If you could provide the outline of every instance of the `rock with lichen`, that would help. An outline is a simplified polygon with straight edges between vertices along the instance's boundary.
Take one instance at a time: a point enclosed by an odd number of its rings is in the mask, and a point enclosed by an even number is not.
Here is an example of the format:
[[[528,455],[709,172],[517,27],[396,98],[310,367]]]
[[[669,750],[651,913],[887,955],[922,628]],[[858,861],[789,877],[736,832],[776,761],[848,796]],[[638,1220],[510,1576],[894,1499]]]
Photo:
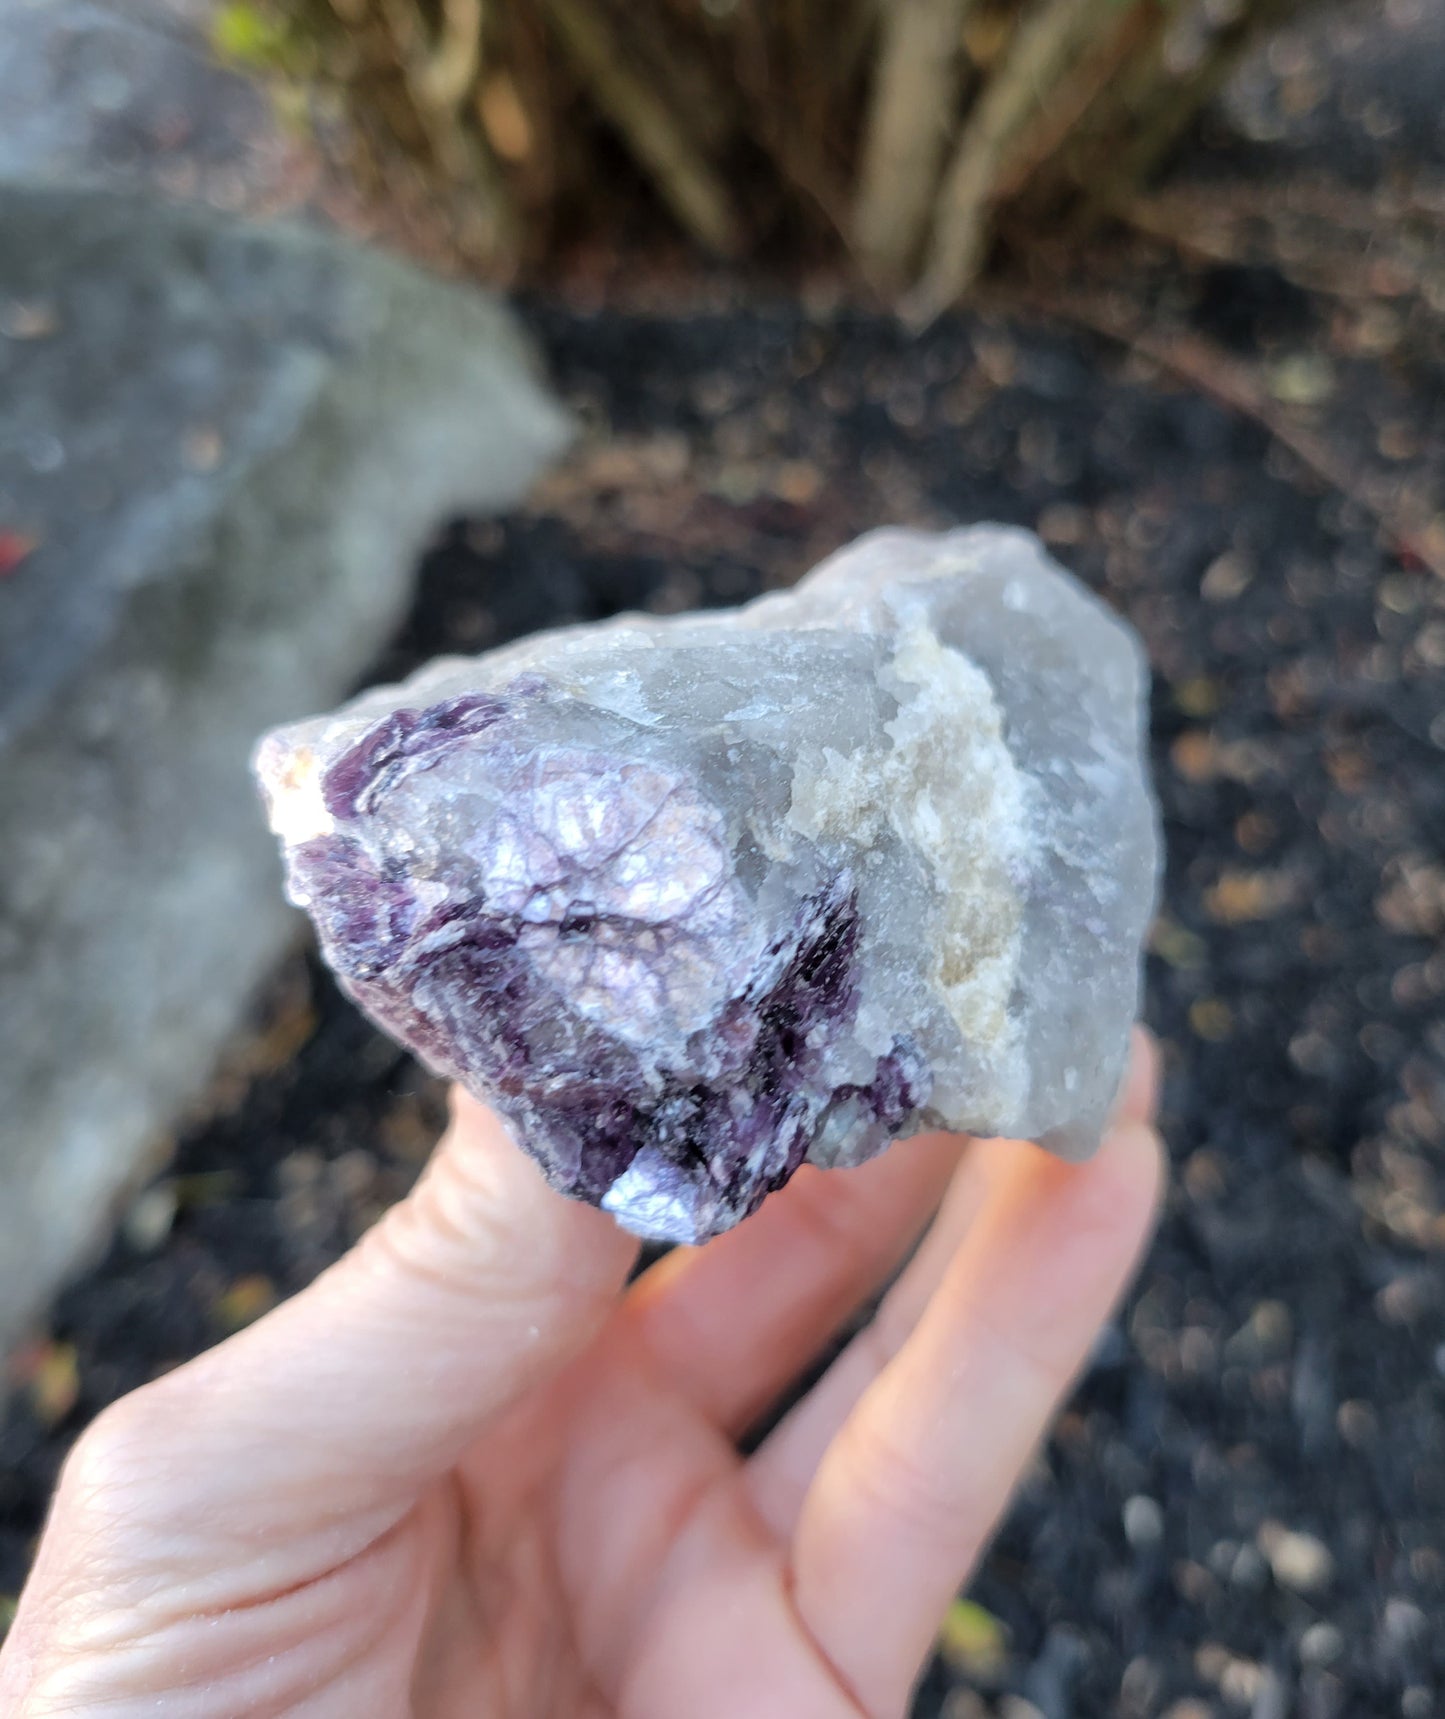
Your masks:
[[[1019,530],[985,527],[942,534],[878,531],[827,561],[794,588],[729,612],[617,621],[545,633],[473,660],[447,659],[328,716],[277,731],[256,760],[296,900],[314,919],[325,955],[362,1008],[432,1065],[498,1106],[555,1187],[604,1207],[638,1234],[693,1243],[733,1226],[803,1164],[857,1165],[896,1138],[934,1127],[1031,1137],[1072,1158],[1094,1149],[1121,1076],[1156,883],[1159,844],[1142,751],[1146,667],[1131,631]]]

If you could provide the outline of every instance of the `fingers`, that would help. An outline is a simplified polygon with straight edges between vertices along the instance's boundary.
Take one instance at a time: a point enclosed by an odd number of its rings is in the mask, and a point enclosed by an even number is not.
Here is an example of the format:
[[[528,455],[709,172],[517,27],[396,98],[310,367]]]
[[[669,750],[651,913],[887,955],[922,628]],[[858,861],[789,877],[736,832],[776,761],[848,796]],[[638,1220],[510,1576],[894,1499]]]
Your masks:
[[[934,1211],[964,1150],[959,1137],[937,1134],[902,1141],[885,1155],[854,1170],[822,1171],[806,1168],[744,1224],[701,1249],[677,1249],[649,1271],[632,1290],[621,1317],[688,1404],[732,1436],[743,1432],[807,1365],[831,1335],[892,1273]]]
[[[702,1249],[677,1249],[649,1271],[629,1294],[623,1317],[689,1404],[733,1437],[747,1429],[813,1359],[833,1332],[889,1278],[950,1186],[946,1218],[936,1224],[890,1297],[884,1322],[899,1338],[911,1327],[982,1199],[981,1181],[958,1170],[965,1144],[961,1137],[940,1134],[910,1139],[855,1171],[821,1172],[806,1168],[747,1222]],[[822,1449],[865,1383],[864,1365],[834,1375],[793,1415],[791,1449],[795,1468],[809,1477]],[[1156,1101],[1157,1056],[1148,1034],[1139,1028],[1116,1108],[1118,1118],[1150,1118]],[[772,1467],[782,1467],[782,1452],[774,1445]],[[810,1440],[800,1422],[815,1429]]]
[[[758,1510],[781,1538],[790,1536],[804,1494],[828,1445],[867,1387],[901,1347],[927,1305],[990,1193],[995,1143],[963,1157],[933,1225],[895,1283],[889,1289],[872,1322],[832,1365],[825,1376],[769,1437],[752,1459],[747,1480]],[[1130,1058],[1115,1107],[1115,1122],[1152,1120],[1157,1101],[1158,1059],[1153,1039],[1143,1028],[1134,1028]]]
[[[1007,1141],[980,1142],[963,1174],[979,1176],[982,1205],[934,1295],[896,1356],[887,1356],[827,1450],[800,1505],[793,1541],[794,1595],[804,1622],[867,1712],[896,1711],[931,1642],[939,1618],[983,1546],[1054,1407],[1076,1373],[1127,1277],[1150,1226],[1161,1180],[1158,1136],[1137,1120],[1117,1123],[1094,1159],[1081,1167],[1061,1163],[1034,1147]]]
[[[1160,1057],[1156,1041],[1146,1028],[1137,1024],[1132,1030],[1128,1063],[1115,1105],[1113,1123],[1132,1122],[1153,1123],[1158,1107],[1161,1076]]]
[[[755,1508],[780,1539],[790,1540],[801,1503],[826,1449],[867,1387],[908,1337],[987,1196],[987,1143],[976,1143],[962,1159],[935,1220],[921,1244],[885,1297],[871,1322],[856,1335],[809,1393],[795,1405],[750,1459],[746,1479]]]
[[[451,1124],[423,1180],[338,1265],[254,1327],[116,1406],[102,1434],[109,1480],[148,1476],[166,1514],[181,1519],[192,1498],[205,1499],[205,1514],[194,1525],[208,1543],[229,1537],[254,1547],[274,1528],[282,1540],[303,1544],[313,1526],[339,1555],[349,1555],[347,1536],[365,1543],[433,1477],[446,1470],[495,1414],[570,1357],[610,1313],[637,1250],[607,1216],[553,1193],[488,1109],[458,1094]]]
[[[785,1549],[757,1518],[739,1483],[738,1457],[730,1441],[697,1414],[657,1375],[651,1359],[620,1330],[606,1332],[595,1351],[564,1375],[557,1388],[579,1423],[579,1436],[568,1443],[555,1502],[554,1572],[567,1601],[567,1634],[605,1701],[606,1713],[650,1719],[862,1719],[798,1625],[787,1594]]]

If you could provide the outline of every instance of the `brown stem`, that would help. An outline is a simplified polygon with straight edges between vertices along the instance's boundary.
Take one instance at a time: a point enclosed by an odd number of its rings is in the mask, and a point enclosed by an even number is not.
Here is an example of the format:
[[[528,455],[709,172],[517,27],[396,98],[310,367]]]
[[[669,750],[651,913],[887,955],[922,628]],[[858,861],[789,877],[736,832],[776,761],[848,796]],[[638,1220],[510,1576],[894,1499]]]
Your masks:
[[[476,82],[480,70],[483,21],[483,0],[443,0],[440,37],[419,72],[418,85],[426,100],[439,109],[454,110],[461,104]]]
[[[858,192],[851,225],[853,247],[866,269],[882,282],[898,285],[922,244],[961,88],[959,70],[964,22],[973,0],[896,0],[884,15],[882,40],[867,118]]]
[[[938,196],[934,230],[921,278],[902,306],[905,319],[916,326],[927,324],[962,295],[984,261],[988,218],[1010,150],[1022,130],[1076,58],[1100,16],[1112,12],[1115,0],[1043,0],[1020,24],[969,115]]]
[[[707,249],[724,256],[736,256],[742,248],[742,230],[723,181],[693,143],[658,92],[632,71],[610,22],[586,0],[544,0],[557,36],[598,106],[626,140],[638,162],[650,173],[660,193],[680,222]]]

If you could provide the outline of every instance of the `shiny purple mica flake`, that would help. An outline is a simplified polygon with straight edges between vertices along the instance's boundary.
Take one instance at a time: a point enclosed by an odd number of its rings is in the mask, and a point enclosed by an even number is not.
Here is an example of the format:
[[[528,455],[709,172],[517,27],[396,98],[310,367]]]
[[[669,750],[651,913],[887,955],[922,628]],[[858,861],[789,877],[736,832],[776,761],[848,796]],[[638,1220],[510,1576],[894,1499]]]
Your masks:
[[[732,615],[625,621],[543,636],[473,662],[447,661],[338,713],[270,736],[257,764],[287,856],[290,895],[312,915],[327,960],[364,1011],[428,1062],[497,1106],[557,1189],[606,1208],[640,1234],[692,1243],[732,1227],[805,1161],[857,1164],[898,1135],[937,1125],[1000,1131],[1025,1124],[1065,1152],[1090,1150],[1119,1071],[1153,885],[1153,823],[1138,754],[1139,659],[1121,627],[1014,532],[936,538],[879,533],[799,587]],[[1030,773],[1028,724],[1009,715],[1010,677],[969,655],[951,638],[949,606],[971,592],[977,617],[1012,606],[1020,636],[1038,632],[1037,591],[1058,602],[1076,687],[1056,710],[1047,769]],[[1058,1069],[1037,1066],[1059,1033],[1036,1017],[1028,983],[1048,966],[1072,1045]],[[1086,959],[1083,988],[1057,964],[1072,948]],[[998,587],[999,549],[1013,556],[1015,590]],[[1099,872],[1080,874],[1083,838],[1093,843]]]

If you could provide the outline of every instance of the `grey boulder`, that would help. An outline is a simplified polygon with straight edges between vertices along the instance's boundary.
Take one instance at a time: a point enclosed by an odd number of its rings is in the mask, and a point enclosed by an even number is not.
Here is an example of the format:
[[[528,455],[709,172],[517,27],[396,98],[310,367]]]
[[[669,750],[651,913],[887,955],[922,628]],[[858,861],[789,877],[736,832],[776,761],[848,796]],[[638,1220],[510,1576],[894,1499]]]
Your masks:
[[[245,767],[257,732],[342,696],[398,622],[424,537],[449,512],[496,510],[516,501],[570,433],[513,319],[494,303],[327,236],[245,225],[128,194],[0,185],[0,973],[0,1354],[88,1245],[173,1119],[207,1081],[219,1046],[294,930]]]

